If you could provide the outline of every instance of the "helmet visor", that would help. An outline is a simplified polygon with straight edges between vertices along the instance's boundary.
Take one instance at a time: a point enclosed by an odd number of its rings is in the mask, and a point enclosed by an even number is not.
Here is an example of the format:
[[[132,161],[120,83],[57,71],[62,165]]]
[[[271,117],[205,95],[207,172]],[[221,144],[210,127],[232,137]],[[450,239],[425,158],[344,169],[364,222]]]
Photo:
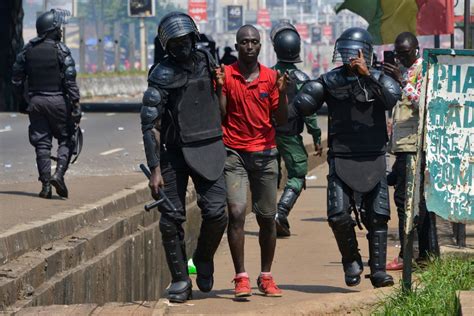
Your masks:
[[[372,63],[373,53],[373,48],[368,44],[363,42],[351,40],[338,40],[335,45],[332,62],[335,63],[351,64],[350,60],[353,58],[357,58],[359,54],[359,50],[362,50],[363,55],[366,62],[369,67]]]
[[[68,20],[71,15],[71,12],[68,10],[56,8],[51,10],[54,16],[54,20],[56,24],[57,27],[60,27],[61,25],[68,24]]]

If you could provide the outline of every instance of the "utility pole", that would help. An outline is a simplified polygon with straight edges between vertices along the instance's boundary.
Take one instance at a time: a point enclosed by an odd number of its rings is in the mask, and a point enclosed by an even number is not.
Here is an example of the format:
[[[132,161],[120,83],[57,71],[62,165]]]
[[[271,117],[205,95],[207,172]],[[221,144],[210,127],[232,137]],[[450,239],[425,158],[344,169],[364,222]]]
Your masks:
[[[147,69],[147,54],[146,35],[145,22],[144,17],[140,17],[139,23],[140,37],[140,66],[142,71],[146,71]]]
[[[114,69],[115,71],[119,71],[120,61],[120,31],[121,25],[119,21],[116,21],[114,24]]]
[[[98,47],[97,62],[97,71],[100,72],[104,71],[104,24],[101,18],[98,22],[98,36],[97,43]]]
[[[467,49],[471,49],[472,47],[471,29],[470,26],[470,0],[465,0],[464,3],[465,7],[464,8],[464,48]]]
[[[79,20],[79,56],[80,72],[85,74],[86,70],[85,51],[85,36],[84,38],[85,30],[85,21],[84,17],[80,17]]]
[[[135,30],[134,23],[130,23],[129,26],[129,56],[130,70],[135,69]]]

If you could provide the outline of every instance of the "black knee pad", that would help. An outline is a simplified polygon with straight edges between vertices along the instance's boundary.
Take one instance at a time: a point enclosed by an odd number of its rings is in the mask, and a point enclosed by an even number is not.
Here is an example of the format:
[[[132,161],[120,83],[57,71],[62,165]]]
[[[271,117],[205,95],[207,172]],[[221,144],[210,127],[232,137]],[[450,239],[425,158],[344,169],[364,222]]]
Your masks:
[[[342,213],[336,214],[335,215],[328,218],[328,222],[330,226],[335,232],[344,231],[355,226],[355,222],[347,211]]]
[[[369,218],[369,225],[368,229],[371,231],[376,231],[385,230],[385,232],[388,228],[388,225],[387,225],[389,218],[388,216],[383,215],[375,213],[369,215],[368,220]]]

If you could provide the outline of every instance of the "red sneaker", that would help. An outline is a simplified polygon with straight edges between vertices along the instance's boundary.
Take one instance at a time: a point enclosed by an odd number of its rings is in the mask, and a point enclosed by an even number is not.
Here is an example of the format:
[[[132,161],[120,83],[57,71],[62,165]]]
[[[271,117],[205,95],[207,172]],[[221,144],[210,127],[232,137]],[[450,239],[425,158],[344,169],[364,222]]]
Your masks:
[[[392,271],[403,270],[403,262],[397,255],[391,262],[387,263],[386,268],[386,270]]]
[[[282,296],[282,292],[275,283],[272,276],[266,276],[260,275],[257,280],[258,287],[261,292],[265,294],[265,296],[276,297],[280,297]]]
[[[246,297],[251,296],[251,291],[250,282],[248,277],[242,276],[244,277],[237,277],[232,280],[235,284],[235,297]]]

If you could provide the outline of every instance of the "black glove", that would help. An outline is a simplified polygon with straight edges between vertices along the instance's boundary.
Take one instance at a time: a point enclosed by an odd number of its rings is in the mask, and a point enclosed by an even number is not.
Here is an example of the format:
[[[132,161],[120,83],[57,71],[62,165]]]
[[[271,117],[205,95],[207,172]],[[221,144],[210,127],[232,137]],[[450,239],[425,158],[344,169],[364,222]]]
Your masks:
[[[72,119],[75,124],[79,124],[82,116],[81,108],[79,104],[80,103],[76,103],[73,107],[73,112],[72,110],[71,117]]]

